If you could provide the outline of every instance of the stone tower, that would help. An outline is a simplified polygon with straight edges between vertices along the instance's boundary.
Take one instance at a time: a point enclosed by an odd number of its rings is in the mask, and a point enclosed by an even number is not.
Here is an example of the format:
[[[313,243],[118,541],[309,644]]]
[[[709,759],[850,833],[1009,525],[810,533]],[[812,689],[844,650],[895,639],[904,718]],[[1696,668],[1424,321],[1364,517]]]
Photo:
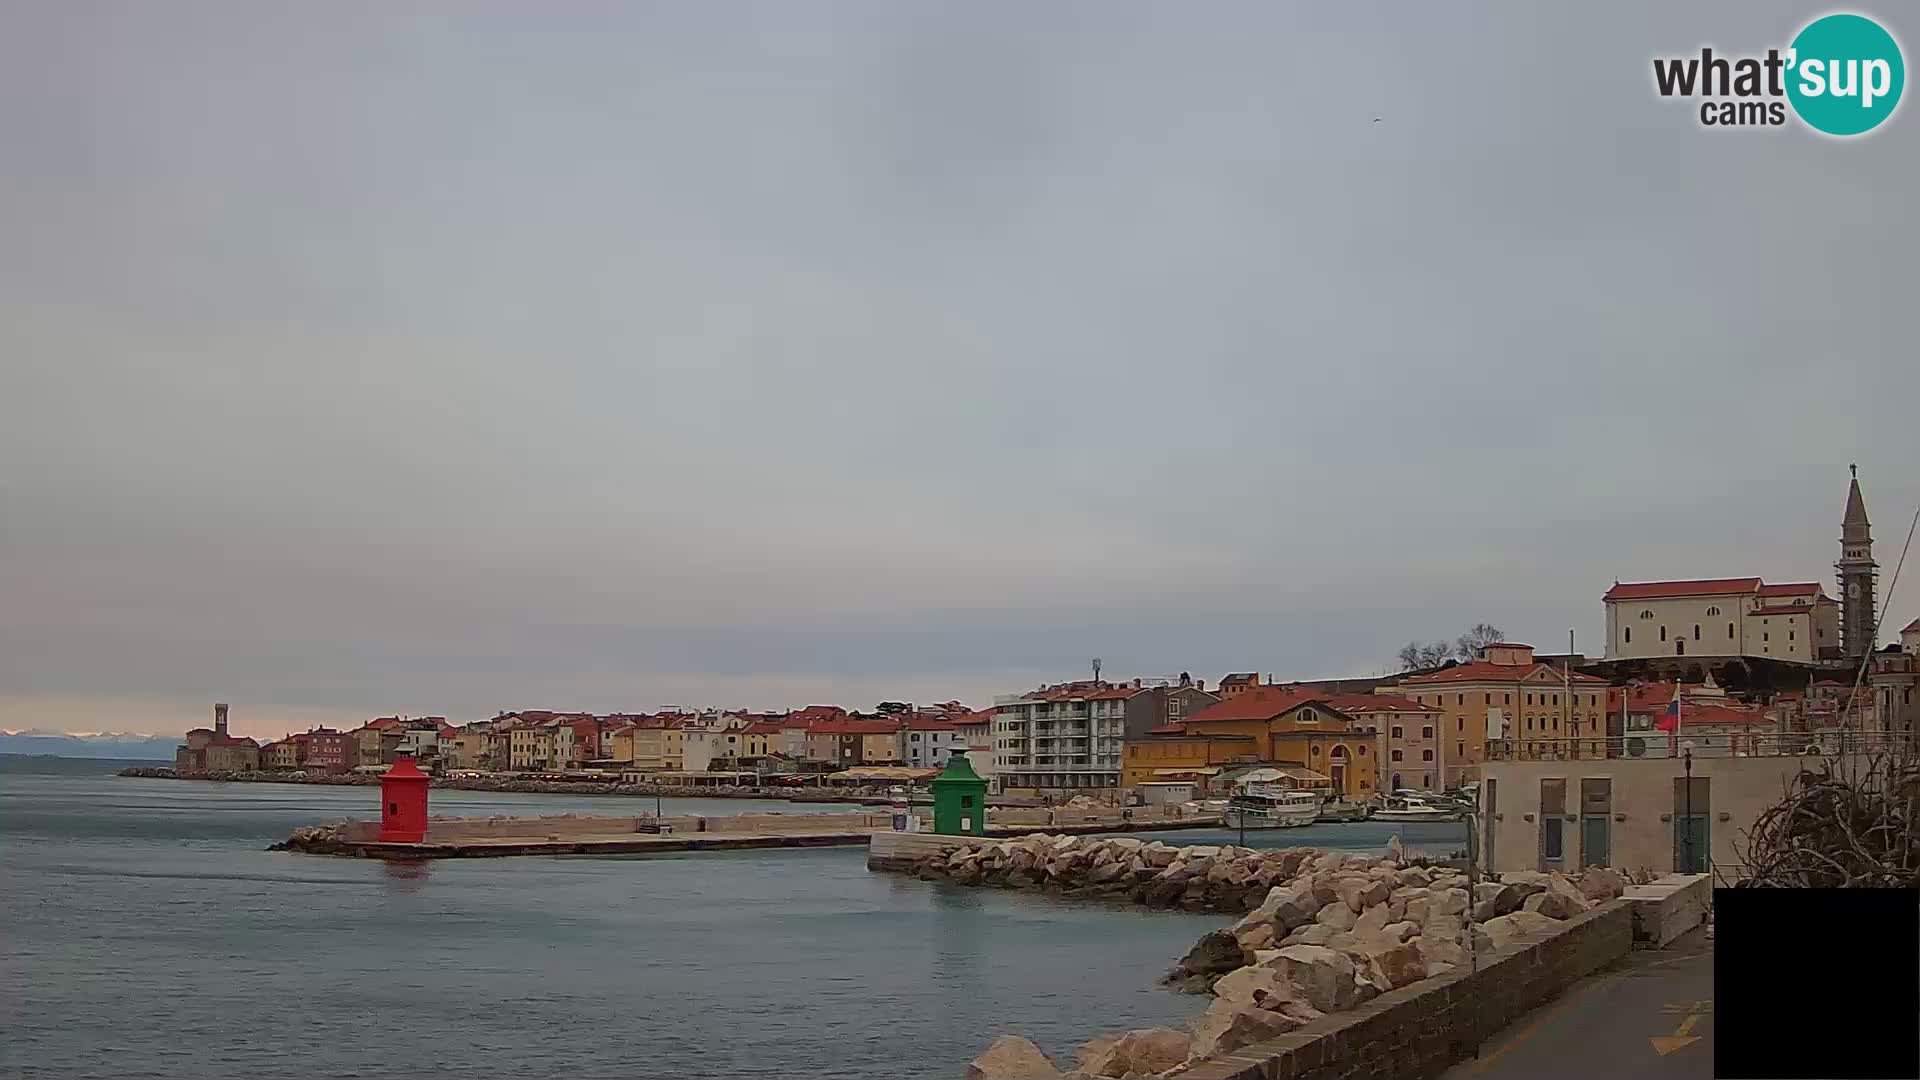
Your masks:
[[[1841,633],[1844,657],[1857,660],[1873,650],[1876,624],[1875,603],[1877,565],[1873,559],[1871,529],[1857,477],[1857,465],[1850,465],[1851,478],[1843,520],[1840,560],[1836,564],[1841,604]]]

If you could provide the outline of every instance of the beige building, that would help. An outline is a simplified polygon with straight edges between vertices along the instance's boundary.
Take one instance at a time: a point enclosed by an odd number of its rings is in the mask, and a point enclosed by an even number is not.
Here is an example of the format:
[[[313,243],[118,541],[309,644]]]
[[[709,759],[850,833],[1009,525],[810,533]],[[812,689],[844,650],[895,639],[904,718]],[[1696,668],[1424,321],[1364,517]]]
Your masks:
[[[1869,688],[1878,726],[1889,730],[1909,733],[1920,732],[1920,618],[1903,629],[1899,650],[1874,653],[1871,659]]]
[[[1451,788],[1476,777],[1489,738],[1593,738],[1606,736],[1606,680],[1535,661],[1531,645],[1498,642],[1483,649],[1481,659],[1426,674],[1408,677],[1393,685],[1380,687],[1378,693],[1397,695],[1441,712],[1436,757],[1440,763],[1444,788]]]
[[[1706,580],[1617,583],[1602,597],[1606,607],[1609,660],[1687,656],[1718,657],[1758,657],[1807,663],[1840,655],[1840,608],[1815,582],[1767,584],[1757,577]]]
[[[1446,715],[1438,705],[1423,703],[1407,697],[1384,692],[1373,694],[1338,694],[1325,699],[1330,706],[1354,718],[1353,730],[1371,734],[1375,739],[1381,790],[1412,789],[1438,791],[1450,786],[1445,780],[1446,761],[1444,740],[1439,735]]]
[[[1482,766],[1480,827],[1486,868],[1498,872],[1521,870],[1573,870],[1595,864],[1660,873],[1714,871],[1729,877],[1739,877],[1741,862],[1736,846],[1762,812],[1777,802],[1799,771],[1822,765],[1821,755],[1800,756],[1809,747],[1831,752],[1884,747],[1885,735],[1870,733],[1779,736],[1735,751],[1703,745],[1692,756],[1690,785],[1686,765],[1675,758],[1576,760],[1496,760]]]

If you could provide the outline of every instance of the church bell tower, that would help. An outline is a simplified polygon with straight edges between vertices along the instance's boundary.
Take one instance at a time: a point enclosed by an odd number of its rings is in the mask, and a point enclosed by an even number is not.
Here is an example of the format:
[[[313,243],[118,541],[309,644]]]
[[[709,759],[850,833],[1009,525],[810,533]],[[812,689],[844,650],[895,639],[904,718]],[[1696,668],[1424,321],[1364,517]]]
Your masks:
[[[1840,560],[1836,564],[1841,602],[1841,632],[1844,656],[1856,661],[1873,650],[1876,624],[1875,603],[1877,565],[1873,559],[1871,529],[1857,477],[1857,465],[1850,465],[1851,478],[1843,520]]]

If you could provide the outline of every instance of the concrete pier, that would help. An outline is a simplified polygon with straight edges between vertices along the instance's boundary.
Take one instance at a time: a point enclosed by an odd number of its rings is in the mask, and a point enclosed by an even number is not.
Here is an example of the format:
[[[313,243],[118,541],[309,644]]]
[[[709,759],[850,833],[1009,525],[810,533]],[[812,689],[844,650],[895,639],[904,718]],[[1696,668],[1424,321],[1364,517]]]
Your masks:
[[[871,841],[890,851],[902,843],[937,850],[979,838],[892,831],[893,815],[868,813],[752,814],[679,818],[568,816],[537,818],[431,819],[425,838],[416,844],[381,841],[378,822],[350,822],[300,829],[276,849],[308,853],[395,860],[478,858],[538,855],[609,855],[768,848],[868,845]],[[1045,826],[996,822],[989,825],[988,838],[1019,836],[1042,831],[1054,834],[1093,834],[1221,827],[1218,816],[1091,821]]]

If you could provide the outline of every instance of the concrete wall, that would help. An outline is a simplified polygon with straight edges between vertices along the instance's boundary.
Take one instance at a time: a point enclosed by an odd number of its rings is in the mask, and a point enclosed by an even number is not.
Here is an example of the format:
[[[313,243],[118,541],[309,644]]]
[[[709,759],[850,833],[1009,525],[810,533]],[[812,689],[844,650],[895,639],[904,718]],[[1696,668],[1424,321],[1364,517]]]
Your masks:
[[[1673,759],[1647,760],[1609,759],[1486,763],[1483,767],[1482,807],[1491,787],[1493,804],[1481,828],[1491,828],[1493,840],[1484,865],[1493,872],[1541,869],[1542,780],[1565,779],[1567,813],[1579,815],[1580,779],[1605,777],[1611,780],[1612,811],[1608,821],[1610,853],[1606,864],[1625,870],[1648,869],[1660,874],[1675,871],[1676,779],[1683,776],[1683,762]],[[1781,799],[1788,785],[1802,769],[1821,767],[1821,757],[1777,756],[1773,757],[1694,757],[1692,774],[1706,789],[1710,857],[1714,869],[1734,877],[1740,872],[1734,844],[1763,811]],[[1563,817],[1564,868],[1570,871],[1586,864],[1581,846],[1582,822]]]
[[[1526,935],[1480,959],[1477,971],[1457,970],[1378,997],[1349,1012],[1330,1015],[1289,1034],[1201,1063],[1182,1075],[1185,1080],[1350,1080],[1355,1077],[1388,1077],[1409,1080],[1435,1076],[1472,1053],[1479,1039],[1501,1029],[1595,971],[1625,956],[1632,947],[1632,915],[1625,902],[1615,901],[1569,920],[1565,927],[1544,936]]]
[[[566,839],[588,836],[638,832],[642,824],[651,825],[656,821],[650,816],[623,817],[601,816],[557,816],[549,817],[456,818],[430,819],[427,840],[433,843],[485,838],[542,838],[557,836]],[[794,830],[841,830],[850,832],[891,827],[891,815],[870,813],[831,813],[823,814],[750,814],[715,816],[670,816],[660,820],[678,833],[709,832],[778,832]],[[369,840],[377,838],[378,822],[354,822],[348,830],[348,839]]]

